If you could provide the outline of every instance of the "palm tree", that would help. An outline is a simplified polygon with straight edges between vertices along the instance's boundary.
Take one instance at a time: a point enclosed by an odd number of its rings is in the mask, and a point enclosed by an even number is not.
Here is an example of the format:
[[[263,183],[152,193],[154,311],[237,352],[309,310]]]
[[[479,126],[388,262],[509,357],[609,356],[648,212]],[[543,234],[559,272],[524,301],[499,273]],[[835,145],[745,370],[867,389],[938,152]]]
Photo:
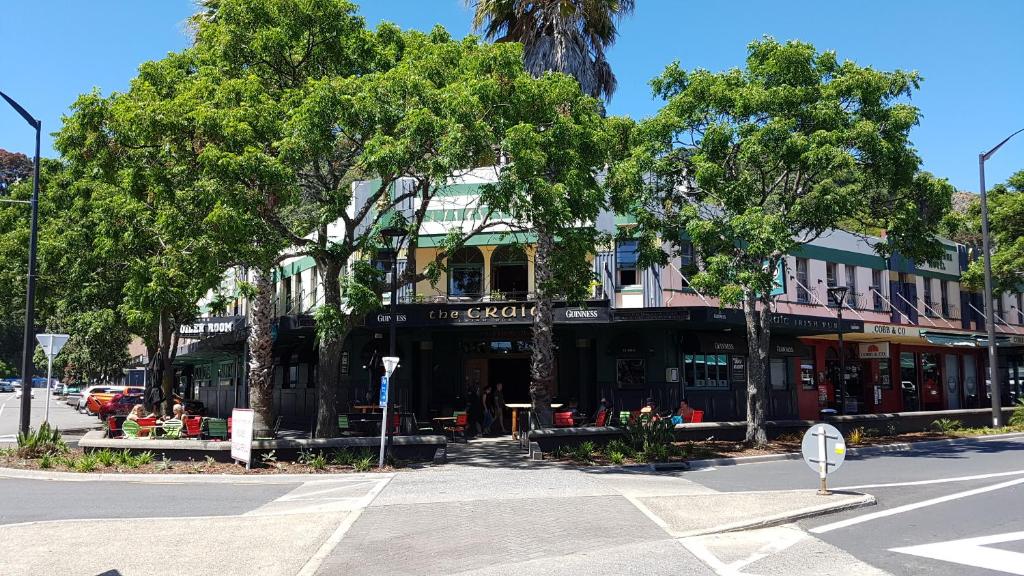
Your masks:
[[[634,11],[636,0],[467,0],[474,8],[473,29],[494,42],[520,42],[524,47],[524,66],[531,75],[539,76],[548,71],[560,72],[575,77],[583,91],[593,97],[609,101],[616,88],[616,79],[606,58],[606,51],[615,41],[618,33],[617,22]]]
[[[527,72],[536,77],[550,71],[564,73],[575,78],[584,92],[607,103],[616,89],[616,79],[606,58],[606,51],[617,38],[617,23],[622,17],[632,13],[635,7],[635,0],[466,0],[474,9],[473,29],[494,42],[520,42],[524,48],[524,66]],[[530,393],[534,411],[541,425],[551,425],[550,394],[554,381],[554,351],[551,283],[553,275],[550,263],[556,244],[553,231],[535,227],[537,236],[535,276],[538,304],[533,326]]]

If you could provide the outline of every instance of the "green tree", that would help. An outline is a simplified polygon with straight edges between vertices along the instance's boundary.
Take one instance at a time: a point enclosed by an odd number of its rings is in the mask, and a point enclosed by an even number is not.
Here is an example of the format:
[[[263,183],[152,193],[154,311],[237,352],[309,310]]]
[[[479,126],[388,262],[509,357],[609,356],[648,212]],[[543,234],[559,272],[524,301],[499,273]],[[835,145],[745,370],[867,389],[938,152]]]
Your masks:
[[[812,45],[794,41],[783,44],[767,38],[750,44],[745,68],[716,73],[700,69],[687,72],[674,63],[652,82],[655,95],[667,101],[664,107],[632,132],[632,155],[613,166],[609,179],[618,209],[636,217],[642,265],[664,264],[678,252],[680,238],[688,237],[702,266],[691,280],[697,290],[720,297],[724,304],[740,303],[744,309],[749,347],[747,393],[747,443],[765,444],[764,412],[775,271],[788,253],[838,227],[861,231],[883,228],[889,241],[876,246],[883,254],[895,251],[914,261],[939,260],[942,247],[934,236],[942,216],[950,208],[951,185],[917,171],[920,162],[909,142],[909,131],[919,120],[919,111],[906,102],[921,80],[916,72],[885,72],[838,60],[834,52],[818,52]]]
[[[617,38],[617,23],[624,16],[632,13],[636,3],[632,0],[602,0],[598,1],[548,0],[529,2],[521,0],[477,0],[474,4],[473,29],[483,32],[486,38],[499,42],[517,42],[523,45],[523,62],[527,72],[536,77],[552,71],[568,74],[578,82],[583,92],[593,97],[609,100],[616,89],[616,79],[604,54]],[[551,424],[550,393],[554,380],[554,355],[552,301],[558,284],[565,284],[553,276],[555,272],[579,272],[577,265],[565,269],[555,263],[561,254],[579,254],[575,248],[559,249],[582,230],[573,230],[563,225],[570,221],[563,216],[552,218],[545,208],[532,217],[523,212],[519,216],[534,224],[537,237],[535,278],[538,298],[538,314],[534,320],[531,360],[531,403],[543,426]],[[548,185],[581,195],[577,198],[545,205],[555,212],[582,201],[588,207],[582,214],[589,214],[594,192],[578,188],[575,184],[557,180],[564,177],[586,178],[591,176],[558,172],[547,177]],[[571,276],[581,285],[590,274]],[[579,293],[578,288],[569,288],[564,294]],[[556,234],[562,234],[561,242],[556,241]],[[533,123],[531,118],[526,120],[527,127]]]
[[[1024,170],[1014,173],[1007,182],[996,185],[988,194],[989,222],[992,248],[991,265],[994,292],[1020,292],[1024,281]],[[963,274],[962,282],[976,290],[981,290],[984,285],[984,260],[980,257],[971,263],[969,269]],[[963,220],[961,231],[966,235],[970,231],[978,231],[981,227],[980,203],[974,202]],[[981,241],[979,236],[974,244],[975,249],[981,250]]]

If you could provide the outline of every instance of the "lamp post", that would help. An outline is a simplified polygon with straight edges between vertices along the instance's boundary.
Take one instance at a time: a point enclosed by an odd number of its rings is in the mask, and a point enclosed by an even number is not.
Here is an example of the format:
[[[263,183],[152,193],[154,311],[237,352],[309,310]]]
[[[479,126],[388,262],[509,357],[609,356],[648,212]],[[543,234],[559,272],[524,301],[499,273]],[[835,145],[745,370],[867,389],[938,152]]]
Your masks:
[[[978,158],[979,170],[984,268],[984,290],[986,326],[988,343],[990,393],[991,399],[993,427],[999,428],[1002,422],[1000,389],[998,380],[997,351],[995,337],[990,242],[987,199],[985,180],[985,161],[995,154],[1004,144],[1019,133],[1024,132],[1024,127],[1008,136],[988,152],[980,153]]]
[[[32,335],[35,320],[34,316],[38,211],[40,156],[41,121],[36,119],[15,101],[1,91],[0,96],[20,114],[30,126],[36,130],[33,176],[33,190],[30,202],[31,210],[28,275],[26,301],[26,315],[23,345],[22,380],[22,394],[20,410],[20,432],[27,434],[29,430],[31,403],[31,391],[33,367],[32,357],[34,348]]]
[[[839,358],[840,363],[839,374],[839,394],[840,414],[845,416],[846,412],[845,377],[845,350],[843,338],[843,333],[842,314],[846,296],[849,289],[847,286],[835,286],[827,289],[830,298],[837,303],[838,309],[837,315]]]
[[[397,339],[397,319],[396,312],[398,263],[398,251],[401,246],[402,240],[406,233],[405,229],[393,226],[381,230],[382,236],[388,239],[388,245],[392,253],[390,280],[389,348],[389,356],[382,359],[384,364],[386,384],[382,384],[390,388],[392,375],[398,364],[396,337]],[[382,433],[379,460],[379,467],[383,467],[385,450],[385,430],[390,428],[387,424],[389,396],[398,399],[398,387],[393,394],[388,394],[391,390],[383,391],[381,395],[381,402],[384,406],[382,417]]]

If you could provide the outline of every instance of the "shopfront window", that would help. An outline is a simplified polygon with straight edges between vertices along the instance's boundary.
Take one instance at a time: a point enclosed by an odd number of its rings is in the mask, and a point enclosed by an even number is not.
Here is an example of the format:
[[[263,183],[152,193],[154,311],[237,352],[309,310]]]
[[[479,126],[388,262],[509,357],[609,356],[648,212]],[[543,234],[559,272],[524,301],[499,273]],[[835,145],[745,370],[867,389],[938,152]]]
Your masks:
[[[220,363],[218,370],[218,384],[222,386],[229,386],[233,384],[235,372],[235,364],[231,362]]]
[[[965,355],[963,358],[964,371],[963,376],[965,396],[972,400],[976,399],[978,394],[977,377],[977,363],[975,355]],[[967,407],[973,407],[972,403]]]
[[[683,365],[683,378],[687,388],[712,389],[729,389],[729,355],[685,355]]]
[[[815,377],[814,362],[813,358],[808,357],[800,358],[800,378],[802,390],[813,390],[816,388],[815,381]]]
[[[770,361],[770,381],[772,389],[777,390],[783,390],[788,389],[791,378],[792,371],[788,359],[780,358],[772,358]]]
[[[921,359],[922,387],[922,403],[929,409],[933,409],[942,408],[942,393],[939,362],[939,355],[934,353],[924,353],[920,355]]]
[[[900,353],[900,376],[904,410],[914,411],[919,409],[918,378],[918,369],[914,353],[906,352]]]
[[[890,370],[890,359],[887,358],[879,360],[879,384],[882,389],[889,390],[893,388]]]

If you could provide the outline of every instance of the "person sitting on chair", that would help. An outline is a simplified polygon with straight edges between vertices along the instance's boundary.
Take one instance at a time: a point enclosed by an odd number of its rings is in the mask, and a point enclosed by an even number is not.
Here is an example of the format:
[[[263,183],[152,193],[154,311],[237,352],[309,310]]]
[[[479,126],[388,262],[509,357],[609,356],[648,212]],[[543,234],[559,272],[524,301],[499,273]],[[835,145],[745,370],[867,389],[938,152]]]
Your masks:
[[[680,403],[679,410],[678,408],[677,415],[683,419],[683,422],[690,422],[692,419],[694,410],[690,406],[685,398],[683,398]]]

